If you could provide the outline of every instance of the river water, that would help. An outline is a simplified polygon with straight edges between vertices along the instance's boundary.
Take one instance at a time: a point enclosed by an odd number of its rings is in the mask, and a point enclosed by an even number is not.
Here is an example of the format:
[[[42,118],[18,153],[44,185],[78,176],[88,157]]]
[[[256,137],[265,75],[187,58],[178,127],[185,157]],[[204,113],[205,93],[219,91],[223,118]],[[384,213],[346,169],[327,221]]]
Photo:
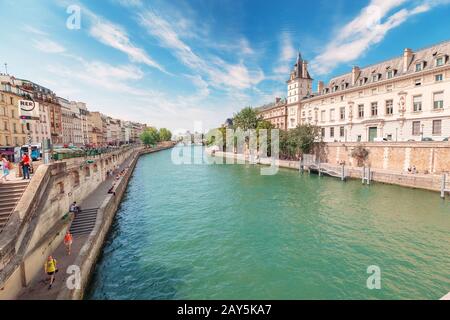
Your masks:
[[[177,165],[171,162],[171,150],[140,157],[94,273],[86,298],[91,299],[438,299],[450,291],[450,202],[442,201],[437,193],[380,184],[364,186],[357,180],[342,182],[338,179],[301,174],[294,170],[281,169],[275,176],[261,176],[259,166],[243,165]],[[379,273],[367,273],[370,266],[380,271],[380,289],[368,289],[367,280],[372,275],[371,282]]]

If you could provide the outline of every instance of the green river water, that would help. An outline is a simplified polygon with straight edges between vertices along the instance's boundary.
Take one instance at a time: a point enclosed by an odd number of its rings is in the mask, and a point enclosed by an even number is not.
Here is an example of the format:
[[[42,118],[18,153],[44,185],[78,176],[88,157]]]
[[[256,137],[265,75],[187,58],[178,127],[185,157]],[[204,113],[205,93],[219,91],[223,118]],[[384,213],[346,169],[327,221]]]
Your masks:
[[[357,180],[342,182],[338,179],[298,173],[294,170],[281,169],[275,176],[260,176],[261,167],[249,165],[174,165],[171,160],[171,150],[140,157],[94,273],[86,298],[91,299],[438,299],[450,291],[450,203],[440,199],[438,193],[380,184],[364,186]],[[381,289],[369,290],[366,284],[368,266],[378,266],[381,271]],[[192,151],[189,146],[183,151]]]

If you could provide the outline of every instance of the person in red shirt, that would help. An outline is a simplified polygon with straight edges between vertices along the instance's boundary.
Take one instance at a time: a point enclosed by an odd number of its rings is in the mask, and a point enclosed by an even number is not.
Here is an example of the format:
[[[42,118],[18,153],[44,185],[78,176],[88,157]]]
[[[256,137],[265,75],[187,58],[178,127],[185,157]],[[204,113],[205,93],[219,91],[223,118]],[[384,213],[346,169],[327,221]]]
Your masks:
[[[30,179],[30,160],[31,162],[30,158],[26,152],[25,152],[22,157],[22,161],[23,179]]]

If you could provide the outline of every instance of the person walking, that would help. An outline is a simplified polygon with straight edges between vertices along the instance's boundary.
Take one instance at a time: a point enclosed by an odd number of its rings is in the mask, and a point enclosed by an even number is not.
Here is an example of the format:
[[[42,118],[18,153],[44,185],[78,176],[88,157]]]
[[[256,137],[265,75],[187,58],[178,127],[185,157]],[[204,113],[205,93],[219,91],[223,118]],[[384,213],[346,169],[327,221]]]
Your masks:
[[[27,152],[25,152],[22,157],[22,161],[23,179],[30,179],[30,164],[31,162],[30,157],[29,157]]]
[[[0,157],[1,157],[2,165],[3,174],[0,179],[3,183],[4,182],[8,181],[7,177],[10,173],[11,164],[10,163],[6,157],[2,154]]]
[[[48,258],[44,265],[44,270],[47,275],[50,276],[50,283],[48,288],[49,290],[51,289],[55,279],[55,275],[58,270],[57,267],[57,262],[52,256],[48,256]]]
[[[71,247],[73,242],[73,238],[72,235],[69,230],[68,230],[64,238],[64,243],[66,247],[67,253],[69,256],[71,253]]]

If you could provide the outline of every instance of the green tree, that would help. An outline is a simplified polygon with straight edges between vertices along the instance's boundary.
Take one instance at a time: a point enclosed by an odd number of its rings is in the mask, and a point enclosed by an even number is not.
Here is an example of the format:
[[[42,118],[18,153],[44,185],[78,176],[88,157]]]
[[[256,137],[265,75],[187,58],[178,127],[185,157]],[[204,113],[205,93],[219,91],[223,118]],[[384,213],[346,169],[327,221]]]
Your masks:
[[[141,135],[140,138],[144,145],[149,146],[153,146],[157,144],[160,140],[160,137],[157,129],[152,127],[148,127]]]
[[[161,141],[170,141],[172,137],[172,135],[171,131],[165,128],[161,128],[159,131],[160,142]]]
[[[246,131],[249,129],[256,129],[258,125],[258,123],[262,120],[258,113],[255,109],[250,107],[246,107],[236,114],[234,115],[233,120],[233,125],[235,128],[239,128],[244,131]]]
[[[289,132],[293,141],[293,142],[301,153],[308,153],[312,151],[315,143],[321,140],[321,132],[319,127],[315,125],[308,124],[304,124],[298,126],[294,129]]]

